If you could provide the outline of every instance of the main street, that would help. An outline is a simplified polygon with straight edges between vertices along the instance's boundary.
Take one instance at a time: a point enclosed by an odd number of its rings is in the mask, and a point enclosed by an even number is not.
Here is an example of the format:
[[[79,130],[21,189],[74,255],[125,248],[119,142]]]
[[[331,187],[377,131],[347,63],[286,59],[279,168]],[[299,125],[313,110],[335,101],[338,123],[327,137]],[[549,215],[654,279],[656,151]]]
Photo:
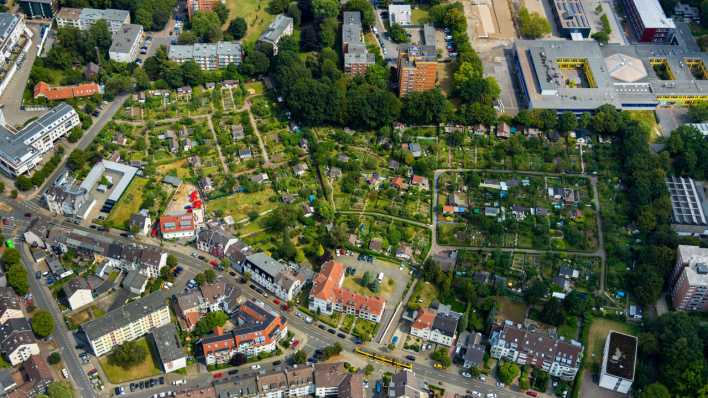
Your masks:
[[[75,348],[76,342],[63,323],[63,317],[58,307],[46,288],[42,287],[36,279],[30,277],[30,286],[37,306],[50,310],[54,316],[57,324],[55,339],[60,346],[72,379],[81,391],[92,391],[88,378],[81,368]],[[521,397],[523,394],[507,389],[498,389],[479,380],[465,378],[455,372],[436,369],[427,364],[417,363],[413,366],[415,373],[430,384],[445,386],[452,385],[467,390],[475,390],[485,394],[494,391],[501,398]],[[282,315],[287,317],[292,327],[305,333],[308,338],[307,348],[315,349],[336,343],[340,343],[345,351],[352,352],[356,346],[353,341],[343,339],[318,328],[316,324],[308,324],[298,317],[291,316],[277,309]],[[27,212],[33,213],[33,217],[39,217],[69,230],[74,229],[92,233],[96,233],[94,229],[87,228],[65,221],[62,217],[52,216],[47,210],[37,206],[34,201],[24,202],[8,199],[6,203],[13,208],[12,215],[19,219]],[[192,275],[209,268],[209,264],[182,252],[163,247],[161,249],[175,256],[180,264]],[[244,297],[262,300],[266,299],[245,284],[240,285]],[[365,344],[363,349],[386,354],[388,351],[385,345],[370,342]],[[174,390],[174,386],[165,386],[158,389],[153,389],[149,392],[132,394],[137,397],[148,396],[161,391]],[[23,260],[32,276],[34,273],[33,262],[25,250],[21,250]],[[107,235],[116,242],[125,243],[134,243],[134,241],[111,233]],[[184,285],[185,278],[169,292],[175,293],[181,290]],[[193,381],[199,384],[204,374],[200,375],[189,379],[188,384]],[[378,367],[387,366],[380,363],[373,363]]]

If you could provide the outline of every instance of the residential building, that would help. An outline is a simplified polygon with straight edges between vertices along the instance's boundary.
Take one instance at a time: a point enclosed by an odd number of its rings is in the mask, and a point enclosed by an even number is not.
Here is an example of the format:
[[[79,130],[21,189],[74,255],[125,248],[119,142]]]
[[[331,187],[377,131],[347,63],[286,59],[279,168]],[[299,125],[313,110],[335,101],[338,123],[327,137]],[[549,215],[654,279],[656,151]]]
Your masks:
[[[71,178],[63,178],[61,177],[42,194],[42,201],[49,211],[60,216],[71,217],[82,220],[85,219],[94,207],[96,203],[95,199],[86,188],[79,185]]]
[[[8,320],[26,318],[22,310],[22,301],[12,288],[4,286],[6,287],[0,287],[0,325],[5,324]]]
[[[160,250],[159,248],[151,246],[143,246],[135,244],[131,244],[109,243],[106,248],[101,251],[103,257],[109,260],[106,263],[112,267],[122,269],[128,271],[133,270],[137,270],[142,274],[149,278],[157,278],[160,274],[160,270],[166,266],[167,258],[167,253]]]
[[[17,388],[8,394],[8,398],[20,398],[35,397],[46,393],[48,387],[54,380],[52,373],[45,359],[40,355],[32,355],[23,363],[17,375],[19,379],[14,382]]]
[[[574,379],[579,369],[582,359],[583,345],[574,340],[567,341],[562,338],[554,338],[541,331],[534,331],[526,330],[520,325],[516,325],[510,321],[505,321],[503,326],[494,326],[490,339],[490,353],[491,357],[515,362],[520,365],[528,364],[548,372],[551,376],[570,381]]]
[[[183,329],[192,330],[201,317],[206,313],[220,310],[229,314],[235,311],[240,305],[240,298],[241,292],[239,288],[222,280],[218,280],[213,283],[206,283],[200,286],[198,290],[194,290],[180,294],[175,296],[173,301],[175,312],[180,320]]]
[[[173,61],[181,64],[189,60],[193,60],[204,70],[214,70],[224,68],[230,64],[240,65],[243,54],[241,44],[237,42],[218,42],[216,43],[197,43],[189,45],[170,45],[168,52],[168,58]]]
[[[449,307],[439,304],[437,309],[428,308],[420,310],[415,320],[411,326],[411,334],[422,339],[447,346],[451,346],[456,337],[457,327],[461,314],[451,311]]]
[[[59,279],[63,279],[74,274],[73,269],[65,269],[59,257],[55,255],[49,255],[48,257],[44,258],[44,260],[50,272],[55,278]]]
[[[315,397],[341,397],[364,398],[363,383],[363,374],[359,372],[353,373],[347,372],[344,363],[319,363],[314,365]]]
[[[434,89],[437,82],[437,53],[433,46],[424,46],[420,47],[412,45],[399,50],[398,61],[398,68],[399,96],[403,97],[410,92],[420,92]]]
[[[11,57],[13,51],[18,44],[21,37],[25,31],[26,27],[23,16],[19,14],[17,15],[5,12],[4,12],[0,14],[0,65],[4,65],[7,64]]]
[[[390,4],[388,7],[389,17],[389,21],[391,25],[396,24],[403,26],[408,26],[412,25],[412,13],[410,4]]]
[[[215,333],[204,337],[198,342],[205,362],[209,365],[226,363],[237,353],[242,353],[249,357],[256,355],[262,352],[273,352],[277,347],[277,342],[287,334],[287,320],[274,311],[261,304],[251,301],[245,301],[233,315],[234,329],[226,332],[220,327],[216,328]]]
[[[27,173],[36,167],[41,161],[43,155],[54,147],[54,143],[62,137],[66,135],[75,127],[80,125],[79,115],[69,104],[61,103],[16,132],[4,124],[4,118],[0,118],[0,140],[3,144],[0,148],[0,170],[14,177]]]
[[[392,376],[388,386],[388,398],[429,398],[428,390],[425,386],[416,376],[413,372],[405,371],[400,371]]]
[[[555,21],[561,35],[565,37],[581,40],[590,36],[591,26],[588,20],[581,0],[553,0],[551,4]]]
[[[637,40],[641,42],[668,43],[673,42],[676,26],[672,19],[666,16],[661,5],[658,0],[622,0],[624,7],[627,20]]]
[[[355,315],[363,319],[375,322],[380,322],[385,306],[385,301],[381,298],[377,296],[366,296],[355,293],[347,289],[342,287],[344,279],[344,264],[334,261],[329,261],[323,265],[320,272],[313,279],[313,286],[310,292],[309,309],[312,311],[318,311],[329,316],[335,312],[343,312],[347,314]]]
[[[160,290],[110,311],[104,316],[85,323],[81,327],[93,352],[97,356],[101,356],[109,352],[116,346],[139,338],[157,328],[170,323],[170,313],[164,297]]]
[[[671,227],[680,235],[685,236],[689,235],[694,236],[699,236],[708,234],[708,200],[706,202],[704,184],[687,177],[669,176],[666,182],[670,196],[672,211]]]
[[[67,282],[62,286],[62,290],[72,311],[75,310],[91,303],[94,299],[91,288],[85,278],[81,276],[77,276]]]
[[[33,355],[38,355],[40,350],[30,326],[28,319],[24,318],[16,318],[12,319],[8,319],[4,324],[0,325],[0,351],[7,361],[12,366],[16,366],[21,363],[26,361]]]
[[[175,312],[181,322],[182,328],[191,331],[199,320],[200,320],[204,312],[203,299],[200,291],[191,291],[183,294],[177,295],[174,298],[173,303]]]
[[[216,225],[212,225],[207,228],[202,229],[197,233],[196,244],[197,249],[208,253],[218,258],[224,258],[229,248],[239,240],[220,226]]]
[[[278,44],[283,37],[293,35],[293,19],[280,13],[269,26],[261,35],[258,40],[257,46],[265,50],[271,50],[275,56],[278,52]]]
[[[695,246],[683,245],[679,245],[677,252],[677,259],[671,279],[671,295],[674,308],[687,311],[699,311],[703,312],[708,311],[708,249]]]
[[[484,361],[485,347],[482,343],[482,335],[478,332],[472,333],[465,331],[459,335],[456,346],[455,354],[462,364],[463,368],[481,367]]]
[[[147,236],[150,232],[150,228],[152,224],[152,221],[147,210],[143,209],[138,213],[132,215],[129,221],[129,229],[132,233],[143,236]]]
[[[354,75],[361,75],[365,74],[369,66],[375,64],[375,55],[369,52],[366,45],[363,40],[363,34],[360,11],[346,11],[343,13],[342,36],[342,49],[344,60],[344,69],[346,73]]]
[[[638,341],[637,337],[611,330],[610,331],[605,341],[602,364],[600,375],[599,385],[604,388],[624,394],[628,394],[633,382],[636,365]]]
[[[68,27],[73,27],[82,30],[87,30],[95,23],[99,20],[103,20],[107,23],[109,31],[113,33],[117,32],[123,25],[130,24],[130,12],[126,10],[110,9],[102,9],[84,8],[80,9],[67,7],[63,7],[56,15],[55,20],[59,28]]]
[[[155,328],[151,333],[162,369],[165,373],[169,373],[187,367],[187,356],[184,351],[175,327],[173,324],[169,323],[163,326]]]
[[[67,86],[57,86],[53,87],[42,81],[41,81],[35,85],[33,96],[36,99],[42,97],[50,101],[63,100],[78,97],[83,97],[92,96],[101,93],[101,88],[97,83],[93,82]]]
[[[304,272],[305,270],[295,264],[289,264],[282,262],[276,260],[264,253],[260,252],[246,257],[242,265],[242,273],[250,273],[252,281],[263,287],[274,294],[283,301],[291,301],[300,291],[308,277]]]
[[[121,283],[122,286],[133,294],[138,295],[142,294],[145,290],[147,285],[148,279],[147,277],[136,270],[130,270],[126,275]]]
[[[54,0],[20,0],[19,3],[20,8],[24,14],[30,18],[46,18],[48,19],[53,18],[56,12],[58,2]]]
[[[196,12],[200,12],[213,11],[218,4],[222,4],[220,0],[186,0],[186,6],[189,19],[191,20]]]
[[[160,229],[163,239],[193,239],[195,236],[196,226],[192,214],[184,214],[179,216],[173,215],[165,215],[161,216],[159,221]]]
[[[143,34],[143,29],[142,25],[134,24],[124,24],[114,31],[112,39],[112,43],[109,49],[109,58],[114,61],[118,62],[127,63],[134,62],[138,56]]]
[[[15,369],[5,368],[0,370],[0,394],[7,394],[18,386],[17,382],[13,376],[15,375]]]

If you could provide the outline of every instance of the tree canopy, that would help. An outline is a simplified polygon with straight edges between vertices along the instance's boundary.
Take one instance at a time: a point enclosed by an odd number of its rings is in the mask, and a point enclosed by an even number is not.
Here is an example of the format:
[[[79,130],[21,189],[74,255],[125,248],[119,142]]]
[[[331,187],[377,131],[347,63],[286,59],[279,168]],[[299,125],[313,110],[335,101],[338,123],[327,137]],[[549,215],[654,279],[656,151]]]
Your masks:
[[[128,341],[115,347],[108,360],[115,365],[127,369],[143,362],[148,354],[147,350],[144,345],[141,344],[137,341]]]
[[[54,320],[50,312],[46,310],[37,310],[33,315],[31,321],[31,326],[33,331],[38,337],[42,338],[46,337],[50,335],[54,332],[55,327]]]
[[[551,33],[551,27],[548,20],[537,13],[528,11],[525,7],[521,7],[518,16],[518,24],[521,36],[527,39],[537,39]]]

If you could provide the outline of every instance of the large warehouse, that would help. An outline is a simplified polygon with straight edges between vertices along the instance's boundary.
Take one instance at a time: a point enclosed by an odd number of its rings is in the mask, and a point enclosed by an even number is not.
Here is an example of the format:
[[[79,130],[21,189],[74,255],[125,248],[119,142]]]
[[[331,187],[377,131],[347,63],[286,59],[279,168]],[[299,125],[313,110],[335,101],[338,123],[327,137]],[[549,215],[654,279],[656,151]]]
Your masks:
[[[644,44],[624,46],[618,45],[600,46],[596,41],[578,41],[520,40],[515,43],[515,63],[521,90],[521,99],[529,108],[552,109],[563,111],[584,111],[593,110],[606,103],[625,109],[653,109],[661,105],[687,105],[708,100],[708,75],[705,66],[708,61],[705,53],[692,50],[690,46]]]

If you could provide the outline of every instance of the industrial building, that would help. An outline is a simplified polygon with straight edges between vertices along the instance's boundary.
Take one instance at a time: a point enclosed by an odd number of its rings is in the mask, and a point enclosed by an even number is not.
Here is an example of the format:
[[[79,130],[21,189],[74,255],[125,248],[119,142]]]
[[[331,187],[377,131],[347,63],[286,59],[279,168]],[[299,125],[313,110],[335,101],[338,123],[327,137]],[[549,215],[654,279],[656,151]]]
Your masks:
[[[658,0],[623,0],[626,17],[633,32],[639,42],[670,43],[673,41],[676,28],[674,21],[666,16]]]
[[[584,10],[583,4],[581,0],[554,0],[552,5],[554,18],[559,30],[560,34],[568,38],[579,39],[586,38],[590,36],[591,27]]]
[[[531,108],[552,109],[560,111],[591,111],[606,103],[622,109],[641,109],[654,110],[657,106],[674,105],[687,105],[708,101],[708,75],[705,66],[708,61],[706,54],[699,51],[690,43],[679,45],[638,44],[625,46],[612,44],[603,46],[594,41],[528,40],[519,40],[514,44],[515,66],[521,90],[522,103]]]

